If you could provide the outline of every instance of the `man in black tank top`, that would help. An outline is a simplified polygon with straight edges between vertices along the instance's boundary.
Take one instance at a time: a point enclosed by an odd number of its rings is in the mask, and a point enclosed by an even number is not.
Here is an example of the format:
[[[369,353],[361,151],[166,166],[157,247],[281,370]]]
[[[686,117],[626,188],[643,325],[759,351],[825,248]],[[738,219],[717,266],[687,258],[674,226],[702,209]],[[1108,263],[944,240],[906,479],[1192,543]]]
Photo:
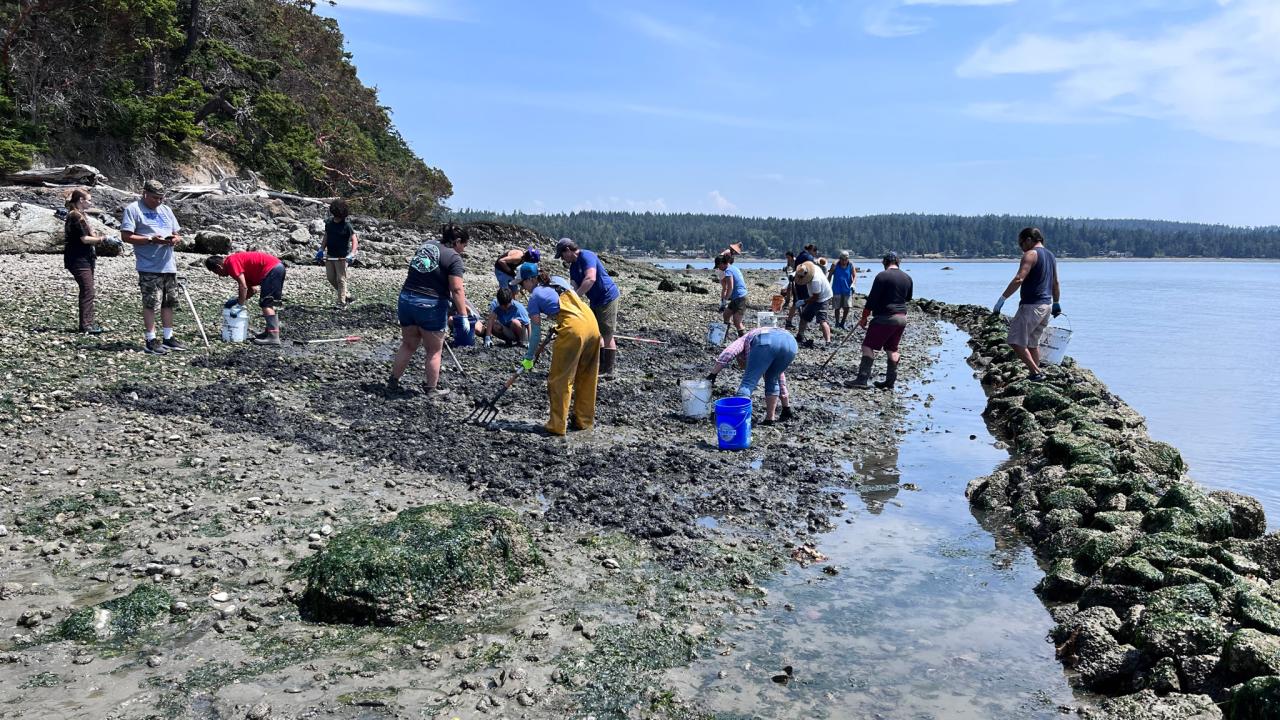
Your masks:
[[[1017,311],[1009,324],[1008,342],[1030,372],[1030,380],[1038,382],[1045,379],[1039,365],[1039,347],[1041,336],[1050,319],[1061,314],[1060,293],[1055,255],[1043,246],[1044,236],[1038,228],[1028,227],[1019,232],[1019,246],[1023,253],[1018,271],[994,306],[993,313],[999,313],[1005,301],[1016,290],[1020,290],[1020,302]]]

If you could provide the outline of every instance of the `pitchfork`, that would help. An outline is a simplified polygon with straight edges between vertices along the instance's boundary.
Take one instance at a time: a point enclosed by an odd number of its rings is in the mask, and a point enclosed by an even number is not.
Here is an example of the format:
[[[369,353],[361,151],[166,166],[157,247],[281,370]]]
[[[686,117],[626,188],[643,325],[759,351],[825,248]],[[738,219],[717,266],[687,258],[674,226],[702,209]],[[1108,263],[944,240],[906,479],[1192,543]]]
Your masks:
[[[497,403],[526,370],[522,364],[510,377],[491,399],[486,401],[477,401],[472,411],[464,418],[464,422],[476,424],[487,428],[496,420],[499,411]],[[533,360],[535,365],[556,334],[556,330],[552,329],[540,342],[535,352]]]

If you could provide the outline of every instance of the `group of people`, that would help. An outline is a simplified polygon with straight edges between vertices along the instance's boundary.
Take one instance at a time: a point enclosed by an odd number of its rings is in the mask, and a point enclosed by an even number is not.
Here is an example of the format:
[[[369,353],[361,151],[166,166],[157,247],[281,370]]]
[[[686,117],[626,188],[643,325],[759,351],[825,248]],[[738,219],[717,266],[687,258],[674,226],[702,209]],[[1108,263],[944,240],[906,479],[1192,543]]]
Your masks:
[[[706,379],[714,383],[720,371],[736,361],[744,371],[736,394],[749,398],[763,377],[766,403],[764,425],[788,420],[792,415],[785,374],[801,345],[812,346],[803,336],[810,322],[818,322],[825,340],[831,341],[827,304],[835,304],[837,327],[843,329],[851,310],[857,271],[844,250],[830,268],[811,243],[798,254],[787,252],[785,303],[792,306],[785,327],[764,326],[745,332],[742,321],[748,295],[742,272],[733,266],[741,247],[733,245],[716,256],[714,264],[722,288],[720,307],[726,325],[732,325],[739,335],[718,357]],[[907,326],[908,306],[913,297],[913,281],[901,268],[901,256],[891,251],[882,257],[883,270],[875,276],[856,327],[866,331],[861,344],[861,356],[853,387],[892,390],[897,382],[900,359],[900,342]],[[1008,342],[1028,370],[1032,382],[1046,378],[1040,366],[1039,344],[1050,319],[1062,314],[1056,257],[1045,246],[1041,230],[1029,226],[1020,232],[1017,240],[1022,254],[1017,272],[992,309],[999,314],[1007,298],[1019,291],[1019,307],[1009,325]],[[875,358],[882,350],[887,356],[884,380],[872,381]],[[801,320],[794,337],[789,330],[798,308]]]
[[[549,272],[537,247],[507,250],[493,263],[498,289],[482,319],[466,301],[464,255],[470,236],[465,227],[450,222],[443,227],[440,240],[424,242],[411,257],[396,307],[402,335],[386,385],[390,391],[401,391],[404,373],[419,347],[425,347],[423,390],[429,399],[449,394],[440,384],[441,354],[450,317],[462,331],[525,348],[519,371],[528,371],[545,346],[553,354],[547,382],[549,418],[541,431],[555,435],[593,427],[598,379],[611,377],[618,361],[615,336],[621,295],[599,256],[564,237],[557,242],[553,256],[568,269],[568,278]],[[748,398],[763,378],[766,402],[765,425],[792,417],[785,372],[802,346],[814,347],[804,332],[815,323],[829,344],[832,306],[837,329],[847,329],[858,272],[845,251],[830,265],[810,243],[799,254],[788,253],[782,307],[791,306],[785,326],[746,330],[742,322],[750,292],[744,275],[734,264],[742,246],[734,244],[714,258],[720,285],[720,313],[738,335],[718,356],[707,378],[713,382],[721,371],[736,361],[744,370],[737,393]],[[83,333],[101,333],[94,314],[95,248],[107,242],[133,245],[141,295],[145,353],[159,354],[186,349],[174,334],[173,318],[179,287],[174,254],[182,228],[164,200],[165,189],[158,181],[148,180],[139,199],[124,209],[119,240],[93,234],[86,218],[93,201],[87,189],[73,190],[66,203],[64,264],[79,286],[79,328]],[[913,284],[895,251],[882,256],[883,271],[876,275],[856,327],[865,330],[854,387],[894,389]],[[1056,258],[1046,247],[1040,229],[1024,228],[1017,239],[1022,253],[1018,271],[992,309],[997,314],[1014,291],[1020,293],[1019,307],[1009,326],[1009,341],[1034,380],[1043,380],[1038,347],[1048,320],[1061,314]],[[277,307],[282,303],[287,267],[269,252],[248,251],[207,257],[206,269],[236,282],[236,295],[227,300],[226,308],[243,307],[256,293],[266,327],[251,340],[264,346],[281,344]],[[323,260],[340,308],[352,301],[347,289],[347,268],[357,253],[358,238],[350,223],[347,202],[334,200],[316,260]],[[884,380],[871,381],[876,353],[888,354]],[[801,321],[793,337],[789,329],[797,312]]]

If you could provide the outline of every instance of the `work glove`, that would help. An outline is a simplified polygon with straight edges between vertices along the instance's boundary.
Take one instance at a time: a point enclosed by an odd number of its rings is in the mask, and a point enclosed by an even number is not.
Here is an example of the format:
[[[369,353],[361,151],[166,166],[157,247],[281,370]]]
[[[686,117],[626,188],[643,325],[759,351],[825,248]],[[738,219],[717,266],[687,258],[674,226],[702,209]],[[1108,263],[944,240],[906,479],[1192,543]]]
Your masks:
[[[239,306],[238,297],[233,297],[224,302],[224,309],[231,309]]]
[[[457,317],[459,317],[461,321],[460,323],[461,331],[464,335],[470,332],[471,325],[469,317],[465,315],[461,315]]]
[[[325,251],[322,249],[316,251],[314,258],[315,262],[319,263],[323,263],[325,259]]]
[[[529,358],[523,358],[520,362],[520,368],[524,371],[531,371],[534,365],[534,361]]]
[[[993,314],[997,314],[1000,313],[1005,303],[1006,297],[1001,296],[996,302],[993,308]]]
[[[348,266],[351,264],[357,259],[358,251],[352,251],[346,258]]]
[[[1056,302],[1052,303],[1051,315],[1055,318],[1062,314],[1062,309],[1060,303]]]
[[[725,311],[729,304],[727,300],[722,299],[719,306],[719,310],[722,312]]]
[[[713,372],[708,374],[705,379],[713,385],[717,378],[717,374]]]

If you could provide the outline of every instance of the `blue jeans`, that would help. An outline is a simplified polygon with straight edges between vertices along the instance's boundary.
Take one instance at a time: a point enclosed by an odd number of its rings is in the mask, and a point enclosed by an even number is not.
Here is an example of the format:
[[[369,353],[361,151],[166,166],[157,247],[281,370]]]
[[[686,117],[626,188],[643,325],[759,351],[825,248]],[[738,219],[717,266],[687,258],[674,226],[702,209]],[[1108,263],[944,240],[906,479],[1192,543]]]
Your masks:
[[[765,380],[765,394],[775,396],[781,394],[781,384],[780,377],[793,360],[798,350],[796,340],[788,331],[768,331],[756,336],[748,352],[747,367],[742,377],[737,396],[750,398],[762,375]]]
[[[425,331],[432,332],[442,332],[446,329],[450,300],[406,291],[402,291],[399,296],[397,311],[399,322],[402,327],[415,326]]]

